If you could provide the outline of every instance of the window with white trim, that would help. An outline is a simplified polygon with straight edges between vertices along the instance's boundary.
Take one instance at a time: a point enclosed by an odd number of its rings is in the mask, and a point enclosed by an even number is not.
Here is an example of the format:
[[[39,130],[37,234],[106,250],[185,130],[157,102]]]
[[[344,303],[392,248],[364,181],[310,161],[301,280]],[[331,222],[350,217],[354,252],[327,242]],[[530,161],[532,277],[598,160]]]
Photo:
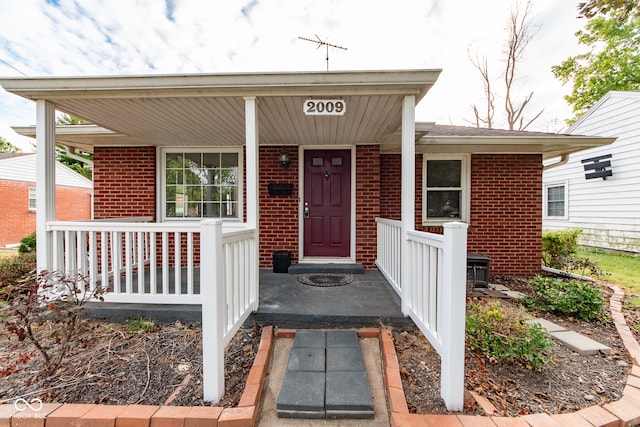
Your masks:
[[[237,220],[242,218],[242,157],[240,149],[207,151],[178,149],[167,149],[162,151],[162,215],[165,220],[216,218]]]
[[[566,218],[567,216],[566,210],[567,198],[566,183],[560,184],[551,184],[545,186],[545,216],[549,218]]]
[[[36,188],[34,187],[29,187],[28,190],[28,207],[29,211],[35,211],[36,209]]]
[[[439,225],[451,221],[460,221],[469,222],[470,198],[470,164],[468,155],[434,156],[425,155],[423,163],[423,225]]]

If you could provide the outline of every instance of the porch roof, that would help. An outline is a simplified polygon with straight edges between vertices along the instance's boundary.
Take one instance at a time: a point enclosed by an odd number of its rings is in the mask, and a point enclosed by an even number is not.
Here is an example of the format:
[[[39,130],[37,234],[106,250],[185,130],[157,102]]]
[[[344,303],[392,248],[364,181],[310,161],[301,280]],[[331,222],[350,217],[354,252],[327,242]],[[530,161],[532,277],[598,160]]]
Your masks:
[[[28,99],[51,101],[57,110],[80,118],[96,125],[57,127],[56,138],[58,143],[90,151],[97,146],[232,146],[245,144],[245,97],[258,97],[260,145],[333,145],[380,144],[401,127],[402,101],[405,95],[414,95],[418,103],[437,80],[440,70],[429,70],[320,72],[240,74],[163,75],[103,77],[56,77],[0,79],[0,85],[8,91]],[[302,109],[306,98],[328,98],[344,100],[347,106],[344,116],[306,116]],[[36,128],[15,128],[20,133],[28,135]]]
[[[380,144],[382,153],[400,152],[402,100],[405,95],[415,95],[418,103],[435,82],[441,71],[427,70],[366,71],[235,74],[166,75],[100,77],[53,77],[0,79],[0,85],[10,92],[31,100],[45,99],[52,102],[58,110],[95,124],[89,125],[57,125],[55,142],[91,152],[98,146],[240,146],[245,144],[244,97],[258,97],[259,144],[267,146]],[[439,125],[432,123],[415,123],[416,153],[487,153],[500,154],[513,153],[542,154],[544,160],[611,143],[615,138]],[[338,98],[345,101],[347,108],[344,116],[306,116],[303,111],[303,101],[308,98]],[[14,128],[19,134],[35,137],[35,126]]]

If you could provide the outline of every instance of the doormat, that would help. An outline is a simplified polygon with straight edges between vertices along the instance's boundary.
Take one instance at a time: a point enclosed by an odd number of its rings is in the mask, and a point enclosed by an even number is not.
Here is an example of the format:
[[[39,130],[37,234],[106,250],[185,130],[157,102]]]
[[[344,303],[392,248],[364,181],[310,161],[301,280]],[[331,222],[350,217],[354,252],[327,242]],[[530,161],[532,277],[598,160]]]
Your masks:
[[[312,286],[323,287],[343,286],[352,283],[354,279],[351,274],[343,274],[321,273],[311,273],[309,274],[302,274],[298,275],[298,281],[303,284]]]

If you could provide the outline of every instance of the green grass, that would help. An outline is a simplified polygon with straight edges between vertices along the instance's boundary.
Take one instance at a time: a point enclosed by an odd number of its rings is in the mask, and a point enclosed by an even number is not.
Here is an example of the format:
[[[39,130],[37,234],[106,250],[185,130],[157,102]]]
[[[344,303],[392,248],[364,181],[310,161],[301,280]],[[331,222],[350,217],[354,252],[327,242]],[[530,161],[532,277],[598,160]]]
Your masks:
[[[600,250],[592,250],[580,249],[576,255],[587,258],[591,261],[597,263],[606,275],[603,279],[609,282],[614,283],[633,293],[640,295],[640,257],[624,254],[616,254],[610,253]],[[638,298],[637,304],[640,305],[640,298]]]

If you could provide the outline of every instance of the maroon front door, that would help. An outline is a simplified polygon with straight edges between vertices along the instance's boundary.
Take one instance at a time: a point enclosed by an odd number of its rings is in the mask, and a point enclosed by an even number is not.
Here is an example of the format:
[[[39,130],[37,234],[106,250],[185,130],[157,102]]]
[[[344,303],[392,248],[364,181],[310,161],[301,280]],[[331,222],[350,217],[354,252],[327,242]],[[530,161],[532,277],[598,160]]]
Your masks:
[[[306,150],[304,158],[304,199],[303,203],[304,227],[304,255],[312,257],[346,257],[350,256],[351,204],[351,150]]]

